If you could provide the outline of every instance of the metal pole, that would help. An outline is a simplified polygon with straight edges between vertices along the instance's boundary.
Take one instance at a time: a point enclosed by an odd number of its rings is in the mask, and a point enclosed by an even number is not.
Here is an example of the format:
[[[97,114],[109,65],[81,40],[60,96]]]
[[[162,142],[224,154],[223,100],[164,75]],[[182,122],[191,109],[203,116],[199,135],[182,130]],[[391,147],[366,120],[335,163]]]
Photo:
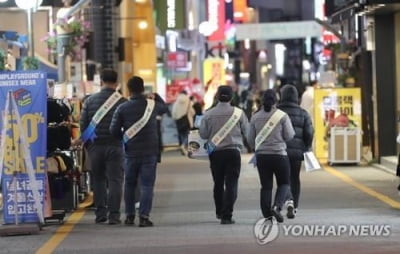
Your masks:
[[[27,10],[27,21],[28,27],[29,45],[29,56],[34,57],[35,53],[34,52],[34,38],[33,29],[33,25],[32,12],[33,14],[32,8],[31,8]]]

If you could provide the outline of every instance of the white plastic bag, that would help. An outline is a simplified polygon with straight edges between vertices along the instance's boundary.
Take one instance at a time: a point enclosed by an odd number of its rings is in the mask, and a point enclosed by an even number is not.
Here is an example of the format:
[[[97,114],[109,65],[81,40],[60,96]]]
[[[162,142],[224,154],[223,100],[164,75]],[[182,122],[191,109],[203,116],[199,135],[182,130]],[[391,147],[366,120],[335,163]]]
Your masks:
[[[208,155],[206,147],[207,140],[202,139],[199,134],[198,130],[193,130],[189,132],[188,141],[188,157],[192,159],[208,160]]]
[[[304,153],[304,163],[306,172],[309,172],[317,170],[322,168],[321,167],[320,164],[312,151],[309,151]]]

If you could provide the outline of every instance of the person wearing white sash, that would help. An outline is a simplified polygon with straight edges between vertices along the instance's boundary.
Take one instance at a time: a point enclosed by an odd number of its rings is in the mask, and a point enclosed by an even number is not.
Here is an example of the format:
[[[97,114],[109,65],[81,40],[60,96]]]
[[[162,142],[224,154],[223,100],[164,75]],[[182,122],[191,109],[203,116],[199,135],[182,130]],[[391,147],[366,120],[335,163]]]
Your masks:
[[[152,206],[154,187],[156,175],[156,169],[159,152],[159,140],[157,126],[157,116],[167,112],[168,108],[160,96],[152,93],[151,98],[147,98],[144,94],[144,82],[142,78],[135,76],[128,80],[128,87],[130,94],[130,100],[120,105],[114,113],[112,122],[110,126],[110,131],[114,137],[118,138],[124,142],[125,154],[125,185],[124,192],[126,217],[125,222],[126,225],[133,225],[135,217],[135,190],[139,178],[140,186],[139,227],[148,227],[153,226],[153,222],[149,219]]]
[[[80,120],[80,126],[82,133],[81,139],[85,144],[91,163],[91,168],[93,184],[95,212],[96,216],[95,223],[102,223],[108,220],[109,224],[120,224],[120,207],[122,196],[123,174],[123,153],[121,141],[113,137],[109,132],[109,128],[113,114],[117,106],[127,100],[116,91],[118,75],[113,69],[104,69],[101,73],[101,81],[102,87],[101,91],[90,96],[84,102]]]
[[[241,166],[241,156],[240,152],[242,148],[242,135],[246,134],[248,126],[248,120],[243,110],[230,105],[233,93],[231,86],[219,86],[217,93],[218,102],[216,106],[205,112],[199,128],[199,133],[202,138],[208,140],[209,148],[209,154],[210,166],[214,184],[213,192],[217,218],[221,220],[221,224],[231,224],[236,223],[232,218],[234,205],[237,198],[238,186],[238,182]]]
[[[283,217],[280,212],[285,201],[289,187],[290,165],[286,150],[286,142],[292,139],[296,133],[287,114],[282,111],[277,109],[275,105],[277,100],[275,90],[269,89],[263,94],[263,105],[261,109],[253,115],[250,121],[249,131],[247,135],[247,139],[251,148],[255,150],[256,159],[256,163],[261,183],[260,200],[261,211],[265,219],[271,219],[273,215],[278,222],[283,222]],[[271,209],[273,182],[273,176],[275,175],[278,187],[276,191],[275,200]]]

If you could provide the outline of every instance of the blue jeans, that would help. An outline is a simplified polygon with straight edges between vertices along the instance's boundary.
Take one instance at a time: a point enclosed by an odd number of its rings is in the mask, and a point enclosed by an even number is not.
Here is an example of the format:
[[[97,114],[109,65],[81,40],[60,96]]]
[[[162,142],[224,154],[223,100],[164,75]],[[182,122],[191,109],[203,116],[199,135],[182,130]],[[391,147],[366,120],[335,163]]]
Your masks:
[[[125,212],[127,216],[135,215],[135,202],[138,200],[135,200],[135,191],[139,176],[140,178],[140,193],[141,191],[140,201],[139,216],[142,217],[148,218],[152,207],[152,202],[154,189],[154,185],[156,177],[157,154],[153,156],[139,157],[125,157],[125,191],[124,195],[125,199]]]

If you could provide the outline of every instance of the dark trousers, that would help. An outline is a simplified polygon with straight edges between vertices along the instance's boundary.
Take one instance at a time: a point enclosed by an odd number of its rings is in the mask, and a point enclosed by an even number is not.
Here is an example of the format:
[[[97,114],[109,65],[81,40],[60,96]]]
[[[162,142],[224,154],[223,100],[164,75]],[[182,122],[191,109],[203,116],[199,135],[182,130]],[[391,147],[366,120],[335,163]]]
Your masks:
[[[276,192],[275,198],[274,205],[281,209],[286,199],[289,188],[289,183],[290,165],[289,160],[287,156],[279,155],[272,155],[260,154],[256,156],[257,162],[257,167],[259,174],[261,184],[260,199],[260,204],[263,216],[266,218],[272,216],[271,211],[271,206],[273,183],[273,175],[275,175],[277,184],[278,186]]]
[[[295,160],[289,159],[290,161],[290,191],[289,191],[287,196],[287,200],[293,200],[294,204],[294,207],[297,208],[299,203],[299,198],[301,189],[300,176],[301,165],[302,161],[300,160]]]
[[[238,181],[240,173],[241,161],[240,151],[233,149],[231,150],[225,150],[217,151],[213,152],[210,156],[210,165],[213,179],[214,183],[214,189],[213,191],[216,210],[216,215],[224,219],[230,219],[232,216],[234,205],[237,198],[238,186]]]
[[[149,218],[152,207],[152,204],[154,192],[154,186],[156,178],[157,155],[152,156],[138,157],[125,157],[125,191],[124,195],[125,199],[125,212],[127,216],[135,215],[135,203],[138,201],[135,196],[135,192],[137,187],[138,180],[140,177],[140,201],[139,216]]]
[[[93,181],[94,202],[96,209],[95,213],[97,217],[105,217],[108,215],[109,219],[120,219],[120,207],[122,195],[122,188],[124,172],[123,167],[123,154],[122,147],[99,145],[90,145],[87,150],[91,161],[91,165]]]

